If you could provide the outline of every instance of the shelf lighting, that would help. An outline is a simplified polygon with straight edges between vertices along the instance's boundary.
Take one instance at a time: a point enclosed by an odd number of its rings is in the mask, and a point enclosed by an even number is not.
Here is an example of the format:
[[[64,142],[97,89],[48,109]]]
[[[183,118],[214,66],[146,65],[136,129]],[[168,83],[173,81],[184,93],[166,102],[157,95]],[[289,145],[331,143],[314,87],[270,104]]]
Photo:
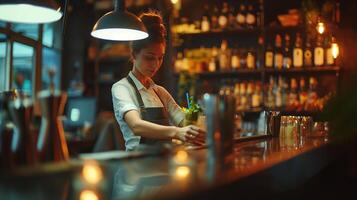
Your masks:
[[[133,14],[126,11],[125,6],[125,0],[115,0],[114,11],[109,12],[100,18],[96,23],[91,33],[92,36],[101,39],[117,41],[128,41],[145,39],[149,36],[147,32],[146,28],[142,22],[138,17]]]
[[[171,0],[172,5],[173,4],[176,4],[180,1],[178,0]]]
[[[12,23],[25,23],[29,24],[48,23],[53,22],[58,20],[62,17],[62,13],[60,11],[60,6],[53,0],[2,0],[0,3],[0,20]]]

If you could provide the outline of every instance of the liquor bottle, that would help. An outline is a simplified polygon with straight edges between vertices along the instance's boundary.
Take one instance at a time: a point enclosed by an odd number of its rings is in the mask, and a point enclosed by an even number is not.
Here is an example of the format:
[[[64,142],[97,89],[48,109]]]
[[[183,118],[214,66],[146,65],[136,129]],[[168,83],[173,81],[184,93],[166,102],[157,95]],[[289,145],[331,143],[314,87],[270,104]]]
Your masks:
[[[223,71],[228,71],[230,67],[230,59],[231,61],[230,54],[230,48],[229,50],[227,40],[222,40],[221,46],[219,54],[219,62],[220,70]]]
[[[259,83],[255,83],[255,87],[252,97],[252,107],[255,108],[260,107],[261,105],[262,98],[261,97],[261,88]]]
[[[236,14],[234,6],[230,6],[228,17],[228,29],[232,29],[233,30],[237,28]]]
[[[304,66],[307,67],[312,67],[313,65],[313,51],[312,51],[310,39],[308,38],[306,41],[304,52]]]
[[[269,108],[274,108],[275,104],[275,100],[274,89],[273,91],[274,87],[274,79],[271,75],[268,85],[268,89],[267,90],[265,106]]]
[[[246,24],[246,14],[245,5],[243,4],[241,4],[239,8],[239,11],[237,13],[236,20],[239,27],[240,28],[245,28]]]
[[[299,99],[297,88],[298,87],[297,82],[295,78],[292,78],[290,84],[290,90],[288,98],[287,110],[297,110],[297,109],[299,106],[299,102],[298,97]]]
[[[240,68],[240,60],[239,53],[237,48],[236,48],[232,50],[231,62],[232,70],[236,70],[236,69]]]
[[[297,33],[296,37],[295,44],[293,52],[293,66],[297,68],[301,68],[303,65],[303,51],[301,47],[302,47],[302,40],[300,34],[301,33]]]
[[[254,28],[256,25],[256,14],[254,13],[253,6],[251,3],[248,7],[248,10],[246,16],[246,23],[248,28]]]
[[[240,106],[240,100],[241,102],[240,97],[240,86],[239,82],[236,82],[234,86],[234,95],[236,99],[236,109],[237,111]]]
[[[252,106],[253,89],[253,84],[250,82],[248,82],[247,85],[246,98],[247,96],[247,105],[246,109],[250,109]]]
[[[325,61],[326,65],[331,66],[333,66],[335,64],[335,60],[333,56],[332,49],[332,43],[335,42],[335,38],[333,37],[330,38],[332,39],[326,39],[326,44],[327,42],[326,46]]]
[[[270,44],[269,43],[265,52],[265,67],[268,68],[272,68],[273,66],[274,54],[272,48]]]
[[[278,79],[278,83],[275,92],[275,101],[276,107],[280,108],[284,108],[286,106],[287,96],[287,89],[285,81],[282,77],[283,76],[279,76]]]
[[[290,49],[290,36],[287,34],[285,34],[285,43],[283,57],[283,68],[287,69],[291,68],[292,64],[292,57]]]
[[[309,88],[306,102],[305,106],[305,110],[307,111],[311,111],[316,110],[316,105],[318,100],[317,87],[317,82],[315,78],[314,77],[310,77],[309,80]]]
[[[253,69],[257,66],[254,65],[256,64],[255,61],[255,57],[254,53],[252,49],[249,49],[247,53],[247,68],[249,69]]]
[[[246,95],[246,85],[243,81],[240,85],[240,90],[239,88],[240,96],[240,105],[239,110],[246,110],[248,106],[247,107],[248,99]]]
[[[322,45],[322,37],[320,36],[318,36],[315,48],[314,49],[314,65],[317,66],[323,66],[324,64],[324,49]]]
[[[209,9],[208,4],[204,4],[204,12],[202,16],[201,23],[201,30],[202,32],[206,32],[210,31],[210,22]]]
[[[218,49],[215,45],[211,50],[211,61],[209,65],[210,65],[209,67],[209,71],[213,70],[212,71],[212,72],[217,71],[219,71],[219,62],[218,53]]]
[[[229,7],[227,2],[223,2],[222,9],[219,16],[218,21],[219,27],[222,31],[223,30],[227,29],[228,23],[228,17]]]
[[[335,5],[334,12],[334,17],[333,21],[334,23],[339,24],[340,22],[340,3],[338,0]]]
[[[281,69],[283,66],[283,61],[282,44],[282,39],[280,35],[278,34],[277,33],[275,40],[275,44],[274,61],[274,67],[278,69]]]
[[[308,96],[306,95],[308,95],[306,87],[305,80],[306,79],[302,78],[300,80],[300,84],[299,84],[300,86],[299,95],[300,109],[298,110],[303,110],[305,106]]]
[[[264,39],[262,35],[260,37],[259,35],[258,42],[258,46],[257,48],[255,60],[256,60],[256,67],[257,69],[261,69],[263,67],[264,57],[263,59],[264,53]]]
[[[279,79],[280,83],[278,84],[282,85],[279,87],[281,87],[282,99],[282,107],[285,108],[287,104],[288,98],[289,89],[288,91],[288,85],[283,77],[279,76]]]
[[[242,48],[244,49],[240,49],[239,51],[240,59],[240,64],[241,68],[247,68],[247,53],[246,49]]]
[[[280,81],[278,81],[278,84],[274,84],[275,100],[275,107],[278,108],[282,108],[283,101],[282,96],[282,86],[281,88],[282,84],[281,86]]]
[[[210,19],[211,23],[211,30],[214,30],[215,31],[219,29],[218,19],[219,15],[219,10],[217,6],[215,5],[213,8],[213,12],[211,16],[211,21]]]

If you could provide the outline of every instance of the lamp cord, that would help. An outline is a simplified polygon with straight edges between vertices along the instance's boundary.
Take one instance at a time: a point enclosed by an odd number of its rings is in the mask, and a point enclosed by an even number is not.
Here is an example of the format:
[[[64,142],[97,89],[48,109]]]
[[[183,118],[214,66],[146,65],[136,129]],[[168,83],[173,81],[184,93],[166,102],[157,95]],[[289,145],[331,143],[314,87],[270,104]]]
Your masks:
[[[64,0],[64,9],[63,13],[62,28],[62,39],[66,38],[65,37],[65,32],[67,20],[68,3],[68,1],[70,0]]]

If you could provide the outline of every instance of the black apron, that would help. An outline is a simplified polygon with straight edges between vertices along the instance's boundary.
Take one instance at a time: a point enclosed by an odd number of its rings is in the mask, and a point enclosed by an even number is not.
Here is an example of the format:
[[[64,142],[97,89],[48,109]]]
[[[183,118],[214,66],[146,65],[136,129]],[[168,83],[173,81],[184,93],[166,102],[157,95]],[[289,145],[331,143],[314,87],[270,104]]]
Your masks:
[[[135,91],[136,97],[139,104],[141,116],[142,119],[153,123],[167,126],[171,124],[169,124],[169,119],[167,113],[167,112],[164,107],[148,107],[146,108],[143,101],[141,96],[134,82],[130,76],[127,76],[127,81],[131,84]],[[152,145],[156,144],[169,143],[172,141],[170,139],[166,140],[154,139],[141,136],[140,144],[147,144]],[[155,90],[154,91],[164,106],[164,104],[160,97]]]

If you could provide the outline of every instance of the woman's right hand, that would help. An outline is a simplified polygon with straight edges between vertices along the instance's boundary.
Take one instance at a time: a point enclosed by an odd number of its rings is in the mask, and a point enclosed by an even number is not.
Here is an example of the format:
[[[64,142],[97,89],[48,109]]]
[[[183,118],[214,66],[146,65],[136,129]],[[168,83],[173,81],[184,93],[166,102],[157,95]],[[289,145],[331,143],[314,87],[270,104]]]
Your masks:
[[[176,138],[184,142],[191,143],[197,145],[204,145],[205,143],[205,137],[206,132],[202,129],[194,125],[187,125],[189,126],[181,127],[177,127],[176,132]]]

